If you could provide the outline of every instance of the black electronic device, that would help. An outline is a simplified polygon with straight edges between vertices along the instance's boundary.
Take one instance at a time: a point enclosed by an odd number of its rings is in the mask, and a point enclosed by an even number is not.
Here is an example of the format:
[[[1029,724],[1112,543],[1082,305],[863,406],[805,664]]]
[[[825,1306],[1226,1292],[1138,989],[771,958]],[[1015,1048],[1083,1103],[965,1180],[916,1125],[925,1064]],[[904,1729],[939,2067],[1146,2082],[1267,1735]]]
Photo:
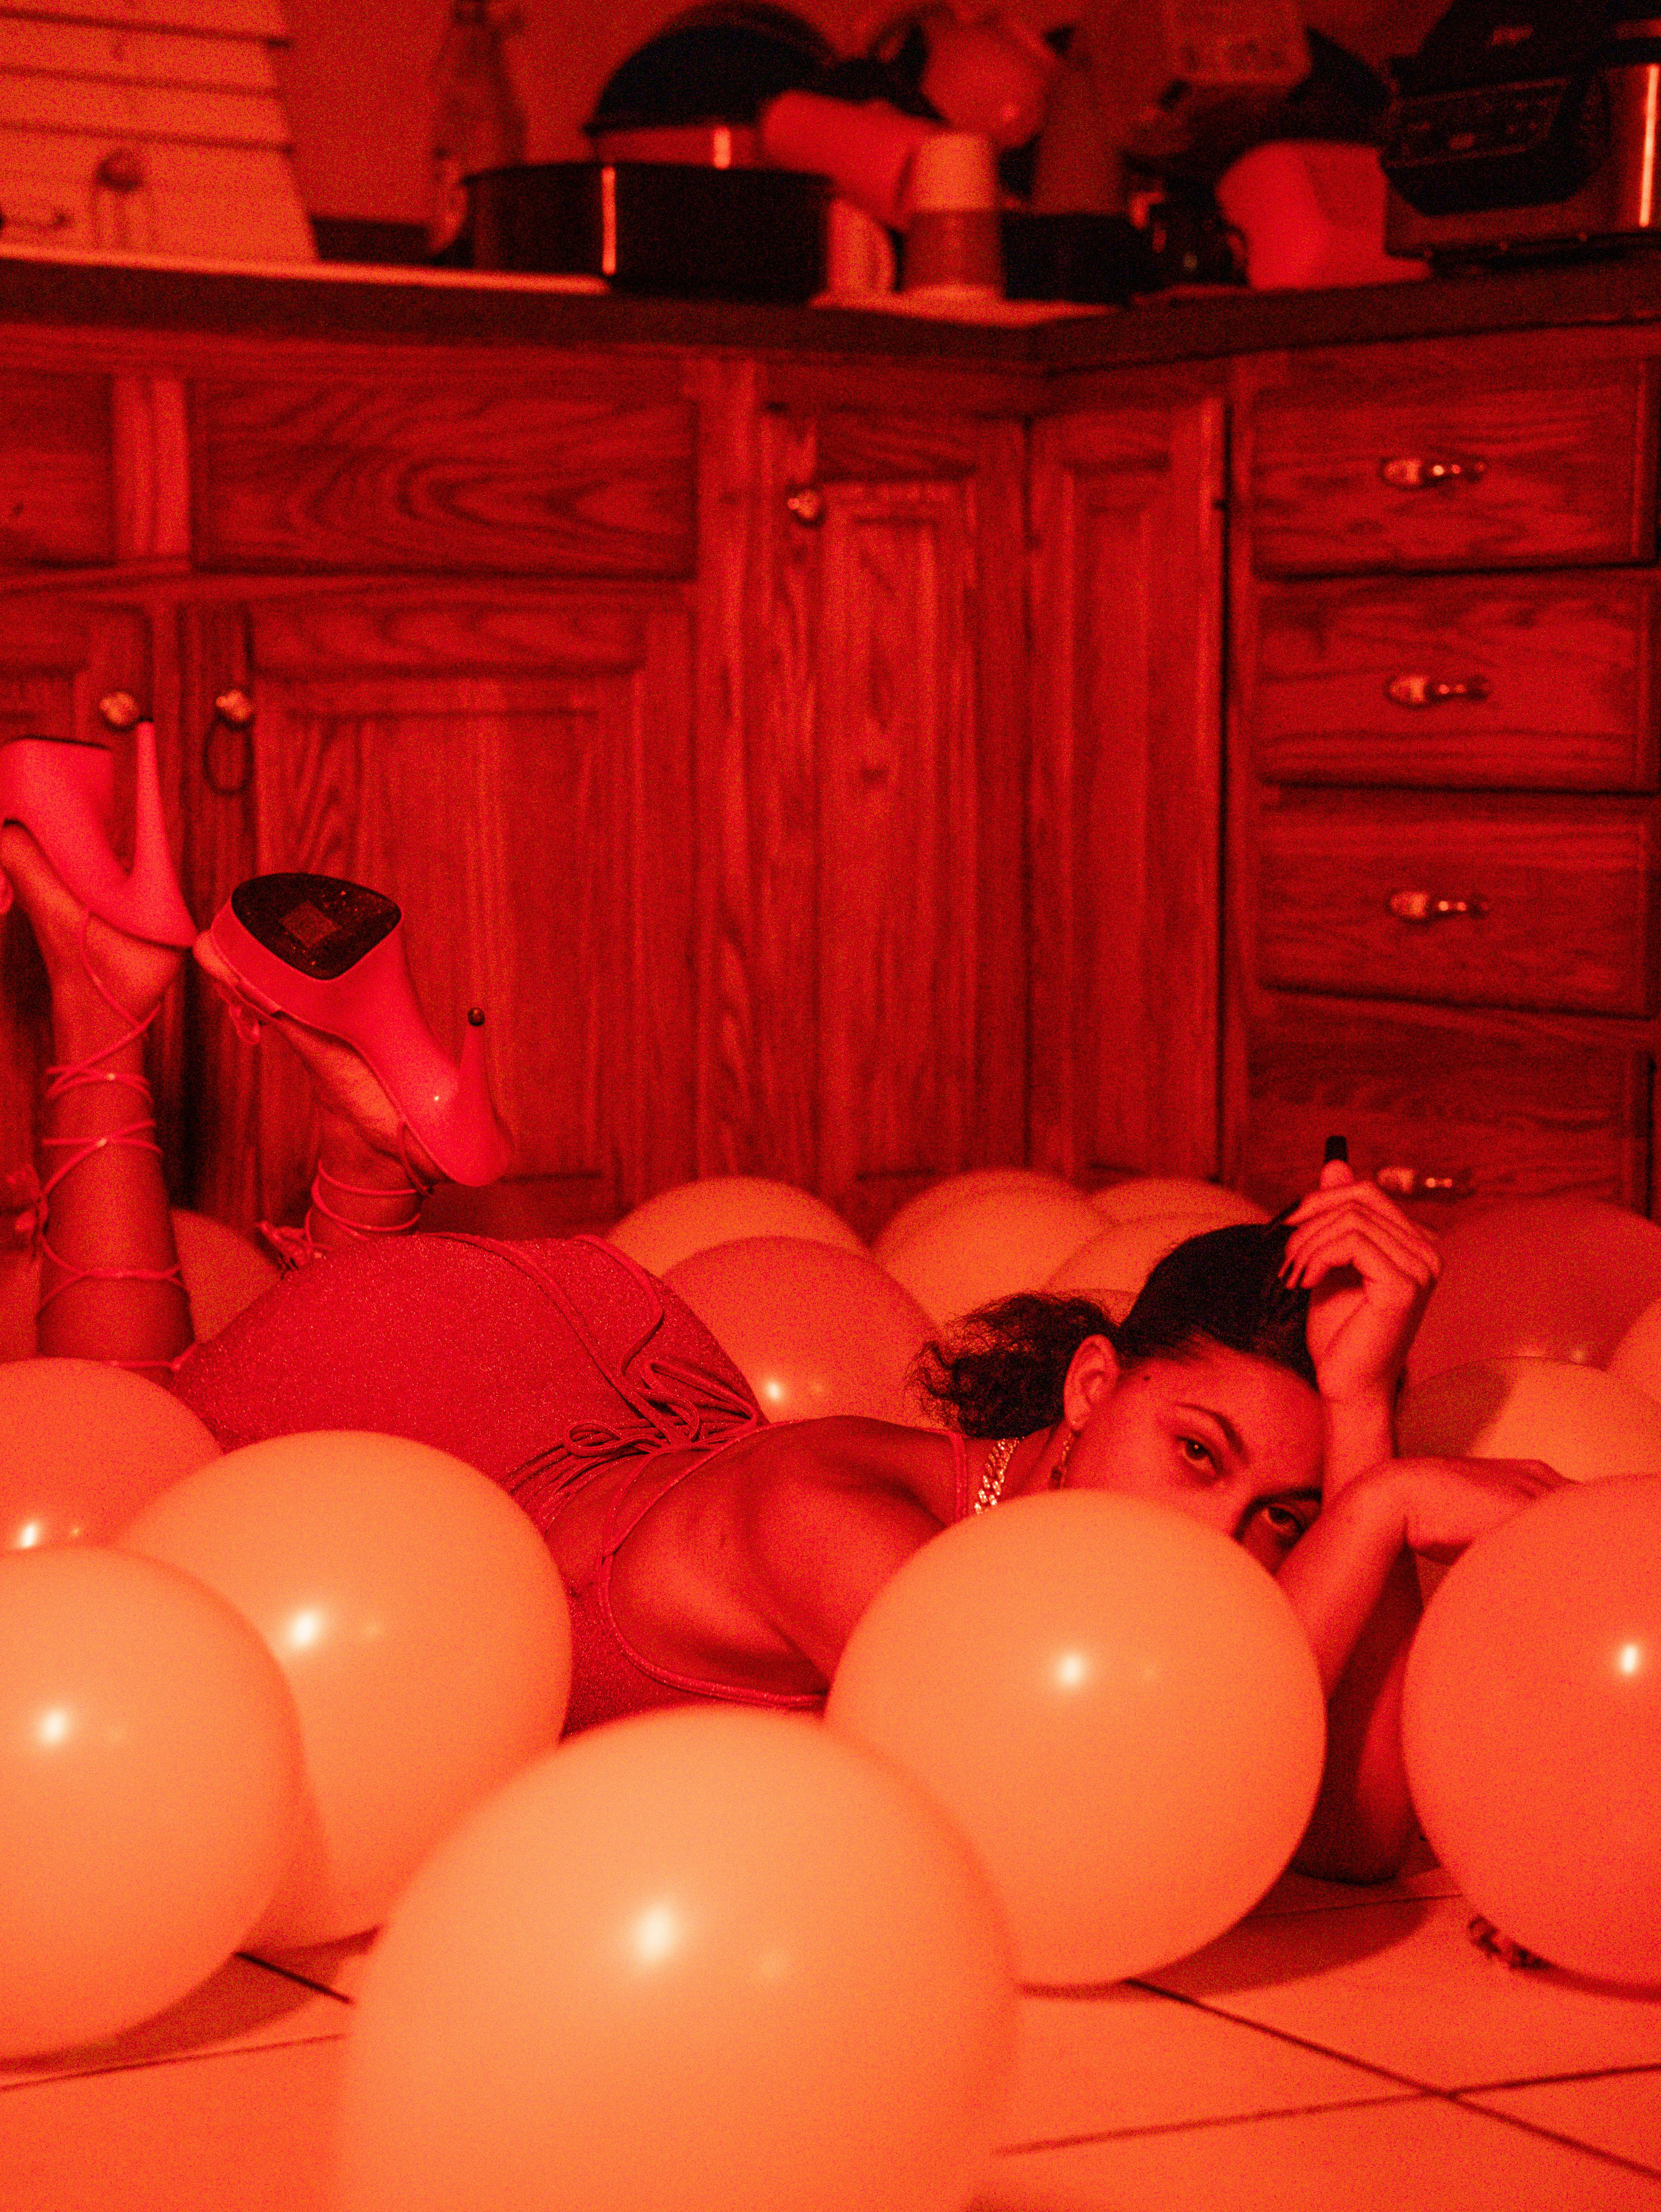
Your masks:
[[[1655,189],[1661,106],[1661,0],[1456,0],[1414,56],[1393,64],[1396,93],[1384,119],[1381,158],[1390,187],[1385,241],[1390,252],[1449,262],[1561,252],[1638,240],[1661,228],[1661,206]]]

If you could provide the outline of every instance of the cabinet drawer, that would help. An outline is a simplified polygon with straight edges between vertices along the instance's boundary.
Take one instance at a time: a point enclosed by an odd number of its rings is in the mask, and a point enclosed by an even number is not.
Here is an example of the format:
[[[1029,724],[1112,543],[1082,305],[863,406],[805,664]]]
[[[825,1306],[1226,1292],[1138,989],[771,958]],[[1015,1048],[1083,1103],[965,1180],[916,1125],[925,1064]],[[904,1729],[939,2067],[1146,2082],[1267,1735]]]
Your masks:
[[[538,379],[399,384],[202,381],[191,390],[195,554],[205,568],[499,573],[663,578],[689,575],[694,562],[693,430],[691,408],[664,374],[611,360],[580,369],[566,360]]]
[[[1250,1042],[1248,1120],[1239,1147],[1240,1187],[1272,1210],[1314,1182],[1327,1134],[1344,1133],[1357,1174],[1375,1178],[1423,1220],[1445,1223],[1456,1207],[1512,1198],[1564,1193],[1647,1208],[1650,1058],[1644,1052],[1505,1034],[1473,1033],[1446,1022],[1405,1022],[1355,1015],[1308,1022],[1292,1018]]]
[[[1661,586],[1652,572],[1602,571],[1582,574],[1265,585],[1259,594],[1256,647],[1248,708],[1259,773],[1277,781],[1603,790],[1653,789],[1658,766],[1653,663]]]
[[[1461,1004],[1638,1014],[1652,1007],[1654,816],[1652,803],[1283,791],[1262,807],[1257,963],[1262,981],[1280,988]]]
[[[1482,383],[1335,402],[1292,392],[1263,394],[1255,407],[1250,518],[1256,562],[1263,574],[1305,574],[1640,562],[1655,556],[1655,375],[1652,363],[1596,363],[1580,380],[1496,387]]]

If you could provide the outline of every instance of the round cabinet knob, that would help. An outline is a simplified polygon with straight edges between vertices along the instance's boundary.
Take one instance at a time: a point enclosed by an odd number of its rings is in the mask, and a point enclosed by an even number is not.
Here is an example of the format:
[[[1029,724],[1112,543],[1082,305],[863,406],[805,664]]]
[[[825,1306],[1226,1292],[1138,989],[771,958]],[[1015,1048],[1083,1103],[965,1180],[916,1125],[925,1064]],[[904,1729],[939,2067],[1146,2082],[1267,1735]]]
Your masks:
[[[218,694],[214,700],[215,714],[219,722],[232,730],[240,731],[247,729],[255,720],[256,709],[251,696],[240,687],[232,687]]]
[[[800,488],[788,495],[785,502],[788,511],[799,525],[810,528],[818,527],[823,521],[825,511],[824,495],[818,486],[810,484]]]
[[[106,726],[113,732],[121,733],[132,730],[143,718],[143,710],[133,695],[125,690],[114,690],[102,696],[98,703],[98,712]]]

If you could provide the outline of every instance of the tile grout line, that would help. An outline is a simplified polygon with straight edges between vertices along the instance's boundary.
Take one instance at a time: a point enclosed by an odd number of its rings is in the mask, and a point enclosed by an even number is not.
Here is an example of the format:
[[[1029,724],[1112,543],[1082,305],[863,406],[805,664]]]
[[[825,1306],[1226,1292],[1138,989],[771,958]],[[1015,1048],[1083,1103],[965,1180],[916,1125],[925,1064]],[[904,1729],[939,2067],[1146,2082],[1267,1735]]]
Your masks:
[[[1645,2177],[1661,2180],[1661,2168],[1644,2164],[1543,2124],[1469,2101],[1461,2093],[1444,2093],[1448,2102],[1475,2115],[1496,2121],[1524,2132],[1578,2151],[1597,2160]]]
[[[1232,2013],[1221,2007],[1134,1977],[1125,1984],[1217,2018],[1258,2032],[1282,2042],[1421,2094],[1445,2096],[1451,2094],[1433,2085],[1287,2030]]]
[[[1594,2160],[1650,2178],[1661,2179],[1661,2169],[1642,2164],[1555,2130],[1468,2100],[1474,2093],[1426,2083],[1280,2028],[1239,2015],[1181,1993],[1165,1990],[1152,1983],[1134,1979],[1127,1984],[1238,2025],[1254,2028],[1277,2039],[1373,2074],[1459,2108],[1475,2117],[1491,2119],[1580,2152]],[[1639,2068],[1610,2069],[1612,2073],[1661,2071],[1661,2067],[1647,2064]],[[1404,2100],[1354,2100],[1360,2106],[1374,2101],[1394,2104]],[[1495,2091],[1511,2085],[1494,2084]]]
[[[1262,2108],[1230,2113],[1208,2115],[1193,2120],[1153,2123],[995,2147],[994,2156],[1010,2157],[1083,2147],[1115,2141],[1135,2139],[1281,2119],[1317,2117],[1329,2112],[1364,2110],[1426,2100],[1433,2093],[1406,2089],[1396,2095],[1370,2098],[1353,2098],[1303,2106]]]
[[[1584,2069],[1571,2073],[1494,2080],[1487,2082],[1460,2084],[1445,2094],[1461,2097],[1473,2097],[1510,2090],[1561,2086],[1661,2073],[1661,2061]]]

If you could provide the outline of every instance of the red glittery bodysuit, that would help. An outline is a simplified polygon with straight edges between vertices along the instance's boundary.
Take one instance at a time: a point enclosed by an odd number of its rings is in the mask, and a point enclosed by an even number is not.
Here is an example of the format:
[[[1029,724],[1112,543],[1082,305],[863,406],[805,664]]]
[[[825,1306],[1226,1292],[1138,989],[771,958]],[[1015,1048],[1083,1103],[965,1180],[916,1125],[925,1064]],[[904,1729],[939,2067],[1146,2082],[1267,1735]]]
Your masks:
[[[546,1534],[564,1504],[596,1474],[624,1460],[639,1460],[640,1474],[613,1500],[593,1576],[569,1590],[575,1668],[567,1733],[635,1711],[703,1698],[816,1711],[823,1699],[681,1676],[657,1668],[629,1645],[612,1613],[609,1580],[614,1554],[658,1499],[765,1419],[739,1370],[677,1294],[612,1246],[588,1237],[505,1242],[473,1237],[424,1235],[348,1248],[290,1274],[184,1362],[173,1386],[227,1450],[269,1437],[322,1429],[361,1429],[406,1437],[465,1459],[503,1486]],[[968,1510],[967,1462],[961,1439],[954,1437],[955,1519]]]

